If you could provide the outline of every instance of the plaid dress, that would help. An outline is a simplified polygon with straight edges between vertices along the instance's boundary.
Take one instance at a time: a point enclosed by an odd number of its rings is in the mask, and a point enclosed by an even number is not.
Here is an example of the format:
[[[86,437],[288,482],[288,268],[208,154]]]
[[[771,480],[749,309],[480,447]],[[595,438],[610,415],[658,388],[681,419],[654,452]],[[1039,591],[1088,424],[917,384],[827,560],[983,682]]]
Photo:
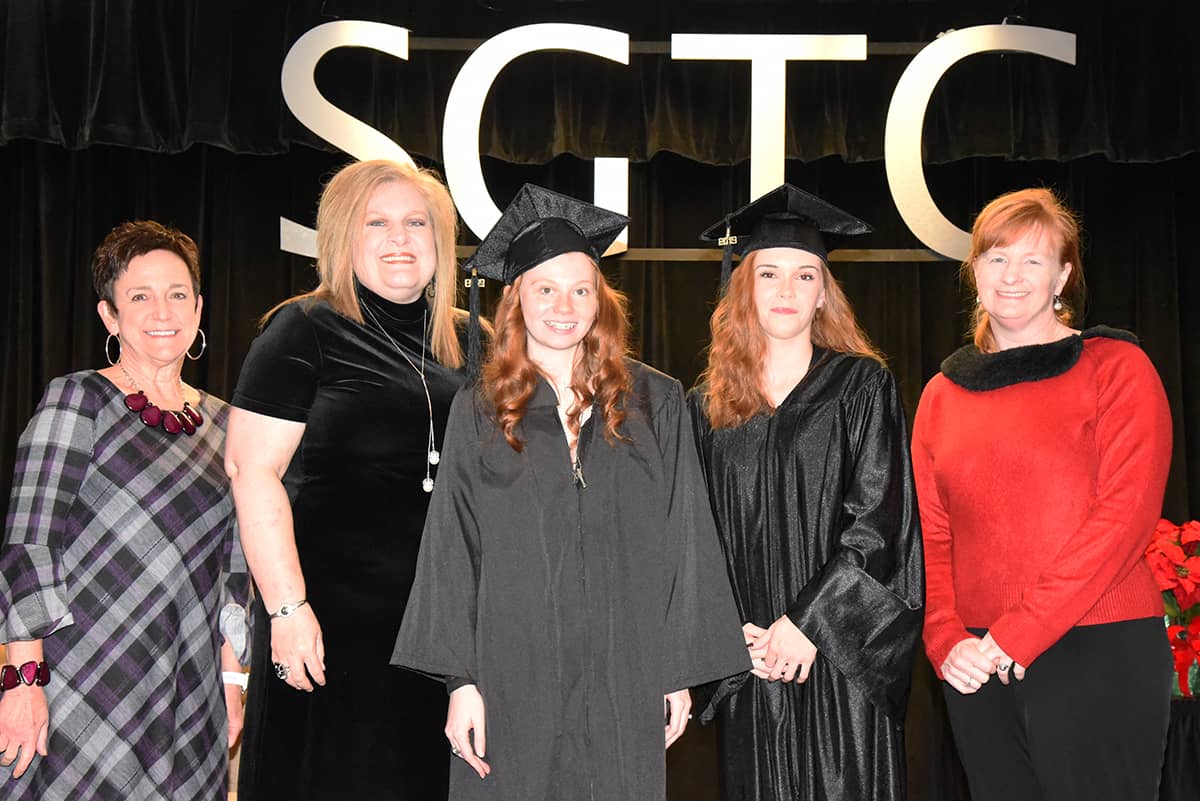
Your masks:
[[[101,375],[88,370],[53,380],[20,440],[0,565],[0,642],[41,638],[53,676],[46,690],[50,713],[48,758],[37,757],[22,779],[11,781],[11,768],[0,768],[0,786],[6,799],[49,801],[66,800],[225,799],[227,778],[226,712],[220,675],[218,615],[235,651],[244,650],[248,577],[234,526],[233,504],[222,462],[228,408],[221,400],[204,394],[198,407],[206,420],[194,436],[173,436],[146,426],[123,406],[123,394]]]

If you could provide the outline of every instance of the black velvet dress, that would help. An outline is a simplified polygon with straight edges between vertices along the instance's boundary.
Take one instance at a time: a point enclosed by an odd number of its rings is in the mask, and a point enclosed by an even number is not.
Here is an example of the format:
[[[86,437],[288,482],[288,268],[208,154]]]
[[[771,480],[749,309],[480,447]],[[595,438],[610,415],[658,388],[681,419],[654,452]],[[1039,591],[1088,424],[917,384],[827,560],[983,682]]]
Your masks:
[[[304,435],[284,478],[293,513],[296,542],[310,602],[322,629],[326,651],[326,685],[306,694],[275,678],[271,665],[269,623],[260,601],[256,609],[254,662],[249,691],[239,781],[241,801],[328,799],[437,801],[447,796],[447,747],[443,732],[447,699],[444,684],[388,664],[412,584],[429,495],[423,491],[428,435],[428,404],[418,374],[365,314],[365,327],[343,317],[323,303],[296,303],[283,308],[254,342],[242,370],[233,405],[253,412],[306,423]],[[424,346],[425,372],[433,405],[436,442],[442,445],[450,402],[464,378],[434,361],[423,332],[427,309],[425,299],[406,305],[392,303],[359,286],[361,299],[418,368]]]
[[[703,718],[719,717],[723,795],[726,801],[862,801],[900,801],[906,793],[903,721],[914,651],[921,631],[924,584],[921,539],[904,416],[893,375],[872,360],[814,348],[810,370],[772,415],[759,415],[737,428],[712,430],[705,416],[699,391],[688,399],[713,508],[742,620],[766,628],[785,613],[819,650],[806,684],[769,682],[745,672],[708,689],[712,701],[697,698]]]

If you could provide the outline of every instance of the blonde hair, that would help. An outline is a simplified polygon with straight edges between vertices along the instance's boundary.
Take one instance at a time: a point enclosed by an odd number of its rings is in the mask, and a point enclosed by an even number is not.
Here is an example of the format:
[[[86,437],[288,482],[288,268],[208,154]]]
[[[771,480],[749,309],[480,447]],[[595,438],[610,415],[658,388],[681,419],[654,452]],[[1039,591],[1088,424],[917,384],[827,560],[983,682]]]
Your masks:
[[[1009,245],[1028,233],[1049,235],[1057,247],[1060,264],[1070,264],[1071,268],[1059,298],[1064,308],[1053,311],[1061,323],[1069,326],[1076,320],[1076,308],[1082,308],[1085,292],[1080,251],[1080,225],[1077,216],[1050,190],[1043,188],[1030,188],[1001,195],[988,203],[976,218],[973,226],[970,252],[960,268],[960,278],[969,288],[972,296],[978,293],[974,272],[975,260],[993,247]],[[996,343],[990,327],[990,318],[982,305],[977,303],[972,313],[971,334],[974,343],[981,352],[996,351]]]
[[[708,363],[700,378],[706,385],[704,396],[707,415],[713,428],[718,429],[740,426],[758,414],[772,409],[772,403],[763,391],[761,378],[766,349],[766,336],[759,324],[754,294],[756,250],[747,255],[732,273],[729,284],[710,320],[712,338],[708,351]],[[825,299],[811,322],[811,340],[813,345],[837,352],[860,355],[886,364],[884,357],[873,345],[858,323],[848,299],[825,262],[821,259],[820,266]]]
[[[354,262],[356,246],[370,196],[377,187],[390,182],[407,182],[419,191],[424,200],[431,220],[437,259],[433,280],[436,290],[431,301],[431,348],[435,358],[446,367],[457,368],[463,365],[463,355],[456,329],[463,315],[456,307],[457,267],[455,248],[457,236],[457,214],[448,191],[435,172],[404,163],[386,160],[373,160],[347,164],[331,178],[322,192],[317,215],[317,269],[320,283],[314,290],[285,300],[266,313],[261,320],[264,325],[279,308],[300,301],[325,301],[338,313],[363,325],[363,319],[354,285]]]

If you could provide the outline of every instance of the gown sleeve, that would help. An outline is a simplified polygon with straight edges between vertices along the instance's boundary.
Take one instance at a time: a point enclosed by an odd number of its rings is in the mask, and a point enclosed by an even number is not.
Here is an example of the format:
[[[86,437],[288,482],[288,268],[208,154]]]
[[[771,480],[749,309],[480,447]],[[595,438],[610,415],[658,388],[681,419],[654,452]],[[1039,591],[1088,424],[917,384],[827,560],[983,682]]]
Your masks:
[[[80,381],[66,377],[53,380],[19,440],[3,548],[0,552],[0,642],[41,639],[74,622],[68,604],[70,593],[64,574],[62,555],[69,545],[70,516],[92,459],[95,419],[99,403]]]
[[[478,682],[476,650],[477,601],[480,573],[480,529],[471,492],[480,479],[479,424],[476,412],[476,386],[468,384],[458,391],[451,405],[441,459],[421,541],[414,581],[390,663],[438,677],[452,678],[458,685]]]
[[[655,413],[654,425],[669,484],[668,535],[676,545],[670,596],[666,612],[665,673],[664,694],[748,671],[751,666],[711,510],[692,429],[684,409],[682,388],[674,381]]]
[[[804,587],[786,614],[847,679],[863,690],[872,701],[896,720],[904,717],[915,646],[921,634],[924,589],[920,525],[907,441],[905,418],[893,374],[882,369],[847,402],[848,475],[838,477],[844,488],[840,521],[830,559]]]

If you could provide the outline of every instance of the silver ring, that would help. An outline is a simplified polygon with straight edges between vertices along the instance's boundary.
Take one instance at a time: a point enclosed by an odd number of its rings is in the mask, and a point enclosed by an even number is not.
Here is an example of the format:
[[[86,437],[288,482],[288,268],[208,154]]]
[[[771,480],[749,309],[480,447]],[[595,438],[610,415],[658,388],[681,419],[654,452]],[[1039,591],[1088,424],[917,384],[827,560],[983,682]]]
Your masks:
[[[290,672],[290,666],[284,663],[274,662],[273,664],[275,675],[281,680],[286,681]]]
[[[456,746],[452,746],[451,751],[452,755],[457,756],[461,756],[461,752]]]
[[[1006,663],[998,666],[998,670],[1002,672],[1007,672],[1010,668],[1010,663]]]

